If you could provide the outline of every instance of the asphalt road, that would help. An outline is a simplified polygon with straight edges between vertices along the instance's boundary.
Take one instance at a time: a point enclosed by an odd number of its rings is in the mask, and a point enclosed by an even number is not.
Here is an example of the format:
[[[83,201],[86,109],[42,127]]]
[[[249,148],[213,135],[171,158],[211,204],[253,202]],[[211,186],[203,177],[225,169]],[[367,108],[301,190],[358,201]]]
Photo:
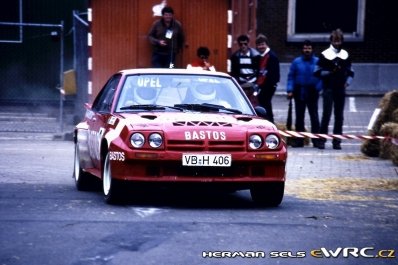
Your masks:
[[[73,142],[53,140],[53,135],[37,121],[26,127],[26,121],[20,121],[20,111],[15,111],[19,116],[9,117],[11,112],[5,114],[7,125],[0,135],[0,265],[23,264],[69,264],[136,264],[140,265],[161,264],[185,265],[262,264],[301,264],[312,265],[333,264],[364,265],[397,264],[398,238],[396,234],[398,227],[398,169],[388,160],[366,157],[360,153],[361,141],[343,140],[343,150],[333,150],[329,141],[324,151],[307,146],[303,148],[289,148],[286,189],[284,200],[279,208],[259,208],[253,204],[247,191],[229,194],[198,190],[178,191],[146,189],[119,206],[105,205],[100,191],[79,192],[75,189],[72,177],[73,165]],[[361,97],[352,99],[347,98],[344,132],[348,134],[366,134],[369,120],[380,99],[372,97]],[[279,95],[273,100],[276,123],[283,124],[286,120],[287,99]],[[31,128],[34,124],[39,133],[24,131],[12,132],[13,128]]]
[[[359,143],[344,144],[341,152],[330,148],[320,151],[311,147],[289,149],[287,190],[282,206],[275,208],[258,208],[253,204],[247,191],[228,194],[200,191],[188,191],[148,190],[123,205],[115,206],[105,204],[99,191],[79,192],[75,189],[72,177],[73,159],[73,143],[69,141],[33,140],[0,140],[0,264],[119,264],[174,264],[212,264],[305,264],[309,265],[330,264],[376,265],[381,264],[397,264],[398,238],[396,234],[398,227],[397,211],[398,207],[397,174],[390,161],[364,158],[358,150]],[[394,255],[389,258],[369,257]]]

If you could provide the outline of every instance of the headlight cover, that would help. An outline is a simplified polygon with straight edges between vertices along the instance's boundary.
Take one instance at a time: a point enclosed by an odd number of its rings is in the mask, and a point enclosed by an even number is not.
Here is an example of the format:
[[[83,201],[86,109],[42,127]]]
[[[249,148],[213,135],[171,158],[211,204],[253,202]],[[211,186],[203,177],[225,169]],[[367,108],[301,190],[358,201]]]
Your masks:
[[[265,142],[266,146],[270,149],[274,149],[278,148],[280,141],[278,136],[274,134],[270,134],[266,136]]]
[[[139,133],[135,133],[131,135],[130,139],[130,143],[131,143],[133,147],[137,148],[141,148],[144,144],[145,142],[145,138],[143,134]]]
[[[263,141],[260,135],[258,135],[254,134],[249,137],[249,145],[250,149],[256,150],[260,148],[262,146],[263,142]]]
[[[149,137],[149,145],[154,148],[158,148],[162,145],[163,141],[163,140],[162,136],[158,133],[152,133]]]

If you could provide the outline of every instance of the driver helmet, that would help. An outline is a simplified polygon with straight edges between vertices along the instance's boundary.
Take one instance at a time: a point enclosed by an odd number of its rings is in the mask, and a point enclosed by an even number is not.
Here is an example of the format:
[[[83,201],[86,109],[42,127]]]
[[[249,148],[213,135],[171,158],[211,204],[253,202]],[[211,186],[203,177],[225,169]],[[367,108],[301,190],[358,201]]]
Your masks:
[[[201,84],[192,88],[191,92],[195,99],[202,101],[211,101],[215,99],[216,97],[216,92],[215,87],[209,84]]]
[[[157,93],[156,94],[156,89],[151,87],[137,87],[134,91],[134,100],[137,104],[144,105],[149,104],[153,104],[155,101]]]

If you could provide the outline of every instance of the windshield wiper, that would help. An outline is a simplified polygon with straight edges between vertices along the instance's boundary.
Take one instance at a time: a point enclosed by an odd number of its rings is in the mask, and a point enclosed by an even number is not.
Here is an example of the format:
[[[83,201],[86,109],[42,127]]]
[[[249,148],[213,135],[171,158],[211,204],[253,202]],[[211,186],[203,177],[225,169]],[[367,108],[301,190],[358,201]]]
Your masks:
[[[147,104],[145,105],[132,105],[121,107],[120,110],[162,110],[171,109],[181,111],[185,110],[184,109],[180,107],[172,106],[167,106],[152,104]]]
[[[221,105],[205,103],[201,103],[203,104],[175,104],[174,107],[176,107],[194,111],[204,111],[215,110],[219,111],[221,110],[230,112],[238,114],[242,114],[242,111],[236,109],[228,108],[225,107]]]

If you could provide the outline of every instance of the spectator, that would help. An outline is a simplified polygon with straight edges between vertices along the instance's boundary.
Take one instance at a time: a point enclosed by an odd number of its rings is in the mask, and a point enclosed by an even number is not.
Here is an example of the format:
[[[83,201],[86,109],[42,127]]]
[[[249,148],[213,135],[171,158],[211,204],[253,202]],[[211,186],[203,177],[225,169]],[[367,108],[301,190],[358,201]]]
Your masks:
[[[256,39],[256,43],[257,49],[260,54],[260,58],[258,74],[257,83],[260,93],[259,91],[258,99],[260,106],[264,107],[267,113],[268,120],[274,123],[274,118],[272,106],[272,98],[276,91],[277,85],[280,80],[280,69],[279,60],[274,52],[270,49],[267,38],[264,34],[259,34]]]
[[[174,19],[174,12],[172,8],[167,6],[162,9],[162,18],[154,22],[148,34],[148,38],[153,47],[152,56],[152,67],[159,68],[174,68],[176,56],[182,49],[185,41],[184,31],[180,22]]]
[[[344,40],[343,32],[340,29],[332,30],[330,37],[330,47],[323,51],[320,56],[314,72],[314,74],[322,79],[323,99],[323,111],[320,128],[320,133],[327,134],[333,107],[334,107],[334,123],[333,134],[342,134],[343,132],[344,109],[346,88],[351,84],[354,76],[354,72],[352,68],[351,59],[348,52],[341,48]],[[333,139],[333,149],[341,149],[341,139]],[[324,149],[325,145],[326,139],[322,139],[319,144],[319,149]]]
[[[258,68],[260,56],[259,52],[256,49],[249,47],[249,37],[245,35],[240,35],[237,39],[237,41],[240,49],[233,53],[231,57],[231,76],[233,76],[242,87],[253,104],[254,102],[253,94],[255,91],[256,83],[258,72]]]
[[[319,133],[320,125],[318,113],[318,108],[319,90],[321,89],[320,80],[313,74],[318,58],[314,55],[312,42],[306,39],[302,45],[302,55],[294,59],[290,66],[287,82],[287,95],[289,99],[294,99],[296,119],[295,120],[295,128],[297,132],[305,132],[305,110],[308,108],[311,124],[311,133]],[[304,147],[304,139],[300,138],[296,138],[291,145],[294,147]],[[319,147],[319,139],[312,139],[313,147]]]
[[[187,68],[199,68],[204,70],[215,71],[215,68],[209,61],[210,52],[208,48],[206,47],[199,47],[197,50],[197,58],[190,64],[188,64]]]

